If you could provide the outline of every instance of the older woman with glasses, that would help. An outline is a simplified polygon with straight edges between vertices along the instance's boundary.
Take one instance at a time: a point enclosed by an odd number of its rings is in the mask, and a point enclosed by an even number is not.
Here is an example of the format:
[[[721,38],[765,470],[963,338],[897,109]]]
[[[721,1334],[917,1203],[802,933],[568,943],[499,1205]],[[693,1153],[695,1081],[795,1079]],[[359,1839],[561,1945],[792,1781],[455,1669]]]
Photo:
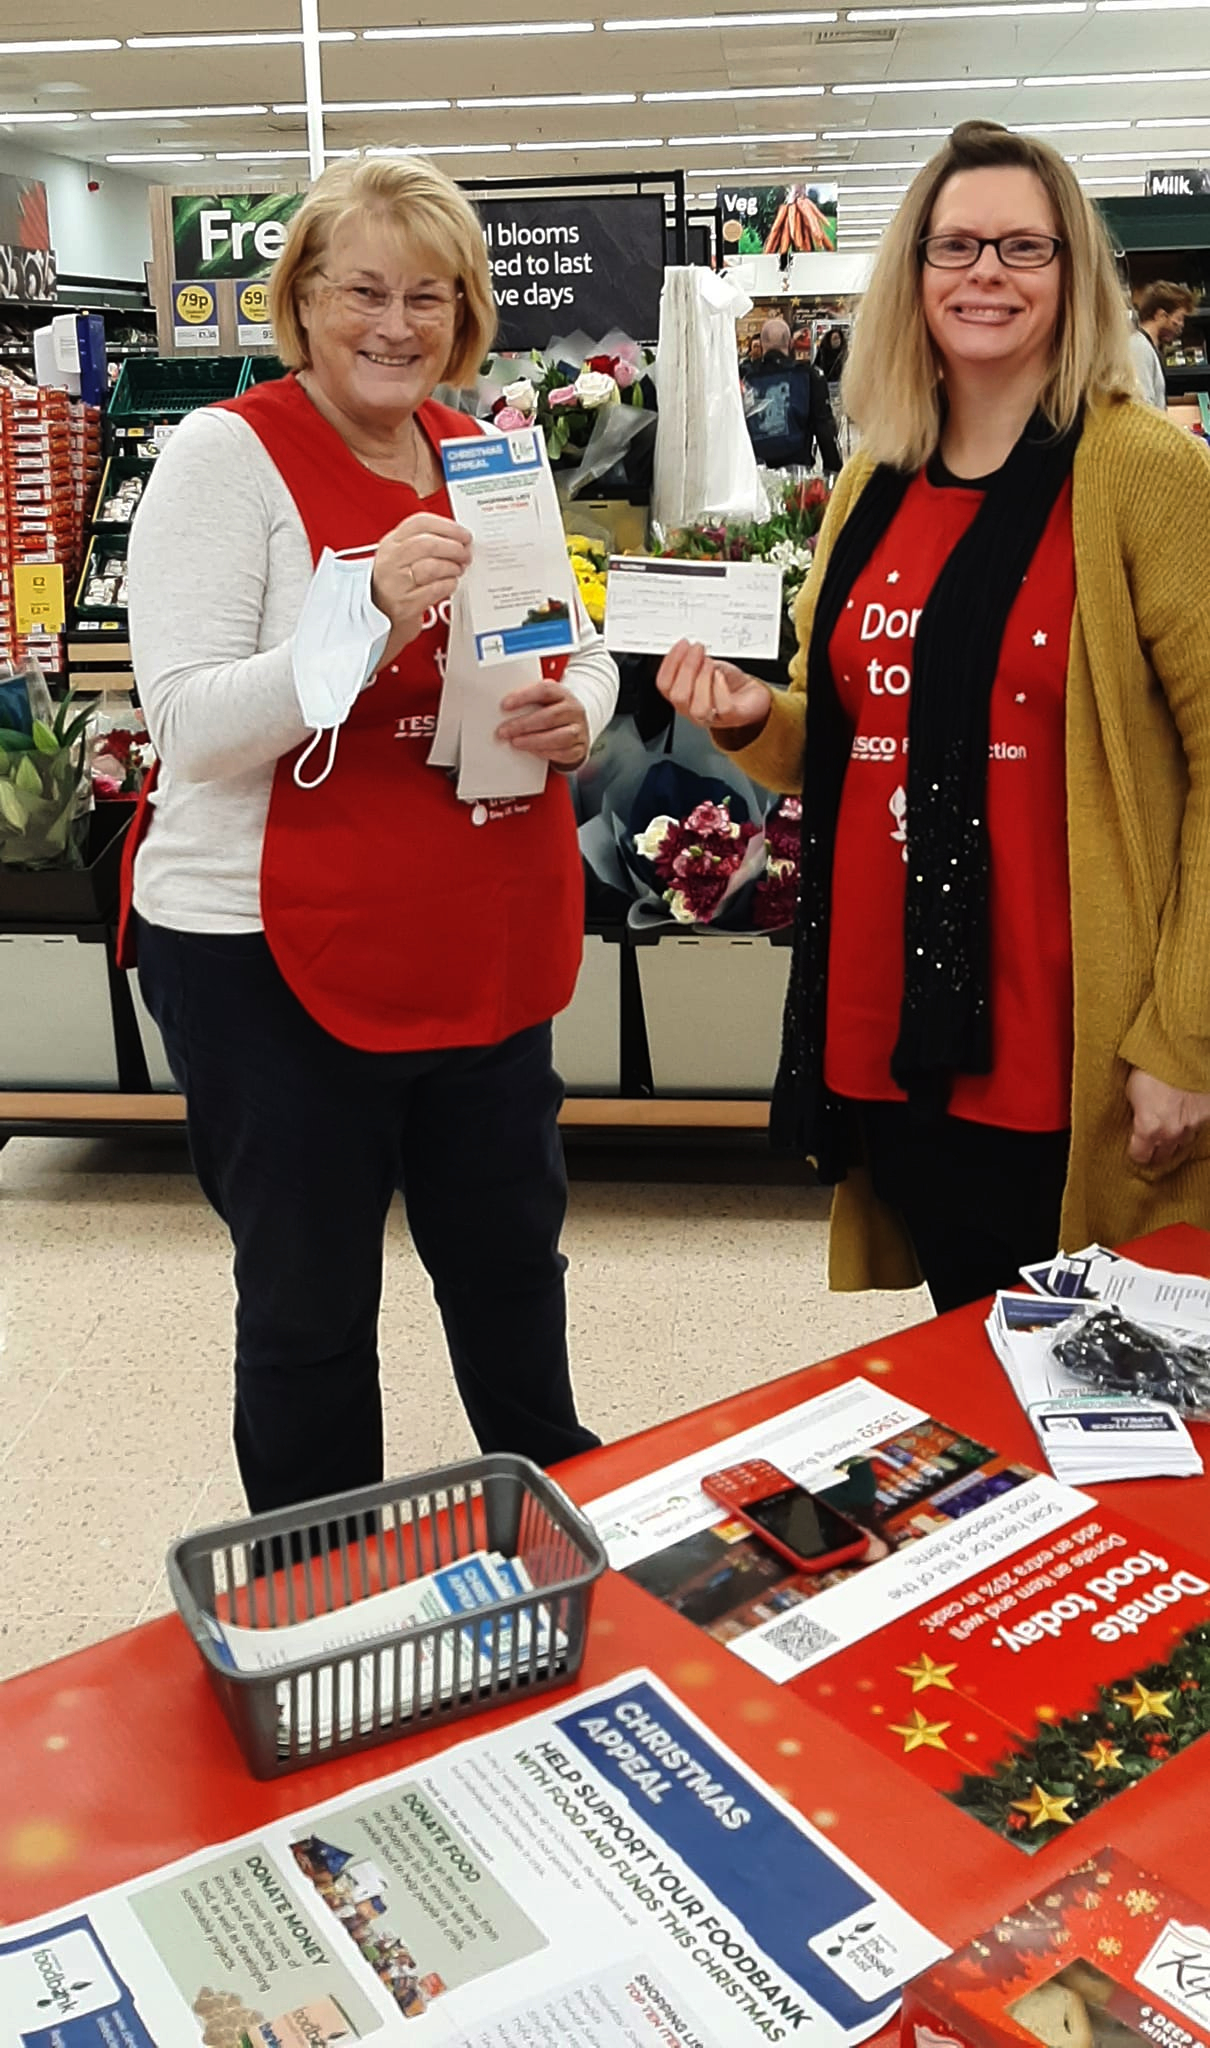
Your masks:
[[[1210,554],[1210,464],[1190,436],[1135,402],[1126,321],[1107,239],[1069,167],[1049,146],[988,123],[965,123],[918,176],[885,237],[857,323],[844,394],[863,444],[837,486],[798,613],[799,654],[780,692],[684,643],[663,664],[661,687],[769,788],[803,793],[801,894],[773,1126],[835,1186],[831,1261],[834,1286],[905,1285],[923,1273],[941,1310],[1015,1283],[1021,1263],[1181,1219],[1210,1225],[1210,588],[1198,565]]]
[[[161,767],[130,870],[140,981],[185,1097],[195,1170],[234,1242],[237,1309],[235,1448],[250,1506],[261,1511],[378,1481],[384,1456],[377,1336],[387,1212],[401,1189],[414,1244],[432,1279],[462,1400],[479,1445],[552,1463],[597,1441],[577,1420],[567,1361],[561,1232],[566,1196],[550,1025],[576,984],[583,924],[581,869],[569,791],[558,772],[527,802],[464,804],[445,770],[428,764],[447,661],[465,660],[456,594],[470,557],[470,535],[450,518],[438,444],[480,428],[431,399],[438,384],[471,384],[492,339],[494,312],[485,244],[475,214],[452,182],[425,163],[365,159],[332,168],[309,190],[271,284],[277,343],[290,375],[188,418],[159,459],[131,542],[130,619],[136,675]],[[577,767],[613,711],[617,674],[584,615],[577,652],[505,697],[500,739],[559,770]]]

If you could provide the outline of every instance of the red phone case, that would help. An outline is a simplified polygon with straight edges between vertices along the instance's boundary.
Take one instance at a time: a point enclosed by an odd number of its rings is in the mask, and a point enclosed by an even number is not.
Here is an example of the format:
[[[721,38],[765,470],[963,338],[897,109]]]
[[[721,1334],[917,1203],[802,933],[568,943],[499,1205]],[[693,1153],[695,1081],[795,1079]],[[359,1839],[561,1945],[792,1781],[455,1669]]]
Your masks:
[[[821,1574],[862,1558],[869,1547],[869,1535],[855,1523],[847,1523],[853,1530],[853,1541],[812,1558],[803,1557],[746,1513],[746,1503],[762,1500],[781,1492],[805,1491],[798,1484],[767,1461],[756,1459],[704,1476],[700,1482],[702,1490],[745,1522],[761,1540],[802,1572]],[[832,1510],[846,1524],[849,1519]]]

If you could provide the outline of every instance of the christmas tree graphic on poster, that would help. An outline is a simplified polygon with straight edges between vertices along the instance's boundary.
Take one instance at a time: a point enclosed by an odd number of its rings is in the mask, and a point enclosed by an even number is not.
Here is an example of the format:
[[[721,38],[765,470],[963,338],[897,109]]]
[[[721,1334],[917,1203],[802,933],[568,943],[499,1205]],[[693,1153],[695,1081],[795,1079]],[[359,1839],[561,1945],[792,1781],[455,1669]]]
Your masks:
[[[1101,1508],[1086,1525],[1048,1536],[1041,1547],[985,1579],[960,1585],[934,1610],[906,1616],[792,1681],[790,1688],[889,1753],[976,1820],[1032,1854],[1210,1732],[1210,1565]]]

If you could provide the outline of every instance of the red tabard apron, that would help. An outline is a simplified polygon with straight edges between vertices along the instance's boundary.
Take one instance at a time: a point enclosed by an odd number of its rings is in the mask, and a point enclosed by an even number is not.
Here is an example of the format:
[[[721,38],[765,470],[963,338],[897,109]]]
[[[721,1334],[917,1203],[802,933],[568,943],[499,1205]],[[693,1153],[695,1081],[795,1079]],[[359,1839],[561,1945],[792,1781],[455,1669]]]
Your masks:
[[[449,622],[436,618],[358,698],[340,731],[333,771],[317,789],[298,789],[292,774],[301,748],[279,760],[275,774],[261,862],[261,911],[268,943],[285,980],[312,1016],[342,1042],[370,1051],[401,1051],[496,1043],[559,1012],[571,1000],[583,947],[583,880],[571,800],[563,776],[552,770],[541,796],[472,806],[458,800],[449,774],[425,764],[436,723]],[[240,413],[261,441],[295,501],[317,563],[322,551],[375,546],[390,529],[419,508],[450,517],[445,488],[422,502],[409,486],[378,477],[360,464],[291,376],[256,388],[223,408]],[[481,431],[469,418],[429,402],[417,417],[432,444]],[[545,660],[542,673],[558,679],[567,663]],[[127,857],[126,909],[136,853],[132,844]],[[147,817],[145,804],[129,835],[133,841]],[[304,772],[326,756],[326,738]]]

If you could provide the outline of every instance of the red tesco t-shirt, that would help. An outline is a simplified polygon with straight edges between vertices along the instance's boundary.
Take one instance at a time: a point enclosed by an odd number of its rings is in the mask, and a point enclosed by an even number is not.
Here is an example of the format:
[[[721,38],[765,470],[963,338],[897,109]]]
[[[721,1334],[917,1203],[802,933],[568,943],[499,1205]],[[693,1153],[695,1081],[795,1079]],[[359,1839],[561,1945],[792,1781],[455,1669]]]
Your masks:
[[[992,1070],[987,1075],[956,1075],[948,1108],[957,1117],[1025,1131],[1062,1130],[1070,1121],[1073,1008],[1065,773],[1065,686],[1076,587],[1069,482],[1058,500],[1008,621],[991,699],[987,808],[990,868]],[[908,707],[916,629],[938,575],[982,503],[982,489],[934,481],[923,471],[910,485],[897,515],[859,578],[832,638],[830,652],[835,685],[854,732],[838,818],[832,899],[825,1057],[826,1084],[841,1096],[882,1101],[904,1100],[890,1073],[902,1002],[906,843]]]

